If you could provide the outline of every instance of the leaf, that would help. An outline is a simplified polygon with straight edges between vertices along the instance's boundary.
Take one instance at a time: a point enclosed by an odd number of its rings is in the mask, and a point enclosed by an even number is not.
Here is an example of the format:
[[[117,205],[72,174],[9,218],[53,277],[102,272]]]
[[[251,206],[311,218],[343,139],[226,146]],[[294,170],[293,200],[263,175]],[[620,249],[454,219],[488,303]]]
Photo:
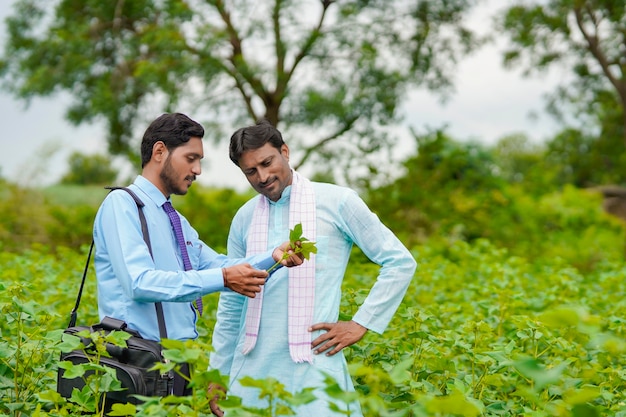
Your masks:
[[[311,259],[310,258],[311,253],[317,254],[317,248],[315,244],[315,242],[305,241],[301,241],[301,245],[300,250],[296,250],[296,253],[302,253],[303,257],[307,260]]]
[[[297,223],[294,227],[290,232],[289,237],[290,241],[292,244],[297,241],[301,239],[303,231],[303,228],[301,223]]]
[[[427,409],[431,412],[436,413],[460,415],[467,417],[472,417],[479,416],[482,410],[480,408],[475,402],[467,398],[459,390],[454,390],[451,394],[444,396],[436,396],[427,403]]]
[[[583,404],[591,402],[597,398],[601,397],[602,393],[601,388],[594,386],[587,386],[579,389],[577,388],[575,389],[573,388],[567,391],[563,395],[563,401],[567,404],[575,405],[576,404]]]
[[[81,349],[85,347],[82,343],[81,338],[74,335],[66,334],[62,334],[62,342],[58,346],[61,351],[67,353],[77,349]]]
[[[290,246],[294,251],[296,253],[301,253],[305,259],[310,260],[310,253],[317,253],[317,249],[315,243],[303,236],[303,228],[301,223],[297,223],[290,231],[289,238],[290,236]],[[284,254],[283,257],[285,260],[288,256],[288,254]]]
[[[538,391],[549,385],[555,384],[560,380],[563,373],[570,364],[571,362],[567,360],[556,366],[549,368],[544,367],[537,359],[532,358],[529,358],[516,361],[514,366],[521,374],[535,382],[535,386]]]
[[[83,376],[85,372],[85,366],[82,364],[74,364],[69,361],[63,361],[58,364],[59,368],[64,369],[65,371],[62,378],[68,379],[72,379]]]
[[[96,399],[92,392],[91,393],[88,386],[84,386],[81,391],[74,387],[70,399],[70,401],[79,405],[87,411],[94,412],[96,408]]]
[[[125,404],[116,403],[112,405],[112,410],[107,414],[110,416],[131,416],[136,415],[137,410],[135,405],[129,403]]]
[[[127,347],[126,341],[131,338],[131,334],[123,331],[113,331],[103,337],[105,341],[113,344],[116,346]]]

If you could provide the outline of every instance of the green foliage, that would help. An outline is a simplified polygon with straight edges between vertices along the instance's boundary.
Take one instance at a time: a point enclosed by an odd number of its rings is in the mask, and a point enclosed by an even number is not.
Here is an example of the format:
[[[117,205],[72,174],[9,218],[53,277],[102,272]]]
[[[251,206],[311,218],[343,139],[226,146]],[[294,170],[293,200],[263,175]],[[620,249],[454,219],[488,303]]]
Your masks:
[[[100,186],[56,185],[40,189],[25,189],[6,182],[0,196],[0,208],[6,213],[0,220],[0,244],[3,250],[20,251],[26,250],[34,244],[43,244],[53,248],[64,247],[76,248],[91,242],[93,223],[97,210],[109,191]],[[173,196],[177,209],[184,214],[198,232],[203,241],[219,252],[224,253],[230,222],[239,207],[253,195],[249,193],[239,194],[232,190],[205,188],[199,185],[194,185],[185,197]]]
[[[458,242],[442,251],[431,246],[422,246],[414,253],[420,265],[402,306],[383,336],[367,334],[365,339],[351,349],[349,360],[366,415],[466,415],[510,416],[530,414],[542,416],[577,415],[576,411],[584,407],[597,415],[622,415],[625,410],[623,405],[624,379],[616,375],[626,359],[626,346],[620,317],[624,315],[624,304],[619,299],[624,284],[622,263],[606,263],[589,274],[582,274],[559,259],[532,263],[496,248],[484,240],[469,244]],[[368,285],[357,275],[344,285],[365,289]]]
[[[369,193],[368,200],[372,208],[380,215],[388,226],[410,245],[422,241],[432,235],[459,235],[466,239],[484,237],[484,226],[494,214],[509,203],[503,193],[503,182],[496,174],[496,163],[486,148],[475,143],[460,143],[453,140],[443,132],[438,131],[427,135],[415,137],[418,145],[418,154],[407,159],[404,164],[406,174],[389,185]]]
[[[558,186],[570,183],[559,174],[570,166],[547,155],[546,144],[535,144],[524,134],[513,134],[501,138],[491,149],[498,176],[506,183],[511,184],[522,185],[525,191],[534,195],[539,195]]]
[[[294,411],[292,407],[313,402],[316,398],[312,393],[312,388],[308,388],[296,393],[291,393],[286,390],[283,384],[271,377],[264,379],[255,379],[248,377],[244,377],[239,380],[242,386],[259,389],[259,399],[265,399],[268,405],[264,408],[248,407],[237,398],[232,398],[228,401],[220,404],[229,415],[238,416],[264,416],[269,417],[290,415],[297,415]]]
[[[0,184],[3,188],[0,192],[0,209],[3,214],[0,224],[0,249],[5,250],[24,250],[28,248],[31,242],[36,241],[45,244],[51,243],[45,231],[46,224],[50,222],[51,218],[44,203],[44,198],[37,190],[22,189],[16,185],[2,181]]]
[[[137,106],[159,90],[174,99],[178,96],[176,80],[186,74],[192,62],[184,57],[186,46],[182,38],[181,27],[193,17],[183,2],[165,2],[160,9],[150,0],[128,2],[120,9],[116,3],[93,1],[79,2],[15,1],[15,15],[6,21],[11,45],[6,44],[6,52],[14,58],[2,61],[0,70],[12,80],[7,82],[11,90],[20,97],[29,97],[33,95],[50,95],[59,90],[70,90],[76,100],[67,111],[67,118],[74,123],[86,122],[103,116],[109,128],[109,151],[113,154],[124,154],[136,159],[137,155],[129,150],[128,143],[134,131],[132,125],[137,113]],[[12,65],[21,61],[19,70]],[[50,20],[50,11],[55,17]]]
[[[302,224],[298,223],[291,229],[289,234],[290,246],[292,250],[296,253],[301,253],[306,260],[310,259],[310,254],[316,254],[317,252],[316,242],[311,241],[303,236],[303,231]]]
[[[602,198],[599,193],[562,184],[560,178],[562,166],[556,163],[528,144],[523,136],[505,138],[491,149],[474,143],[458,143],[441,132],[418,138],[418,154],[405,162],[406,174],[391,184],[370,192],[368,199],[372,208],[409,246],[428,241],[434,242],[441,239],[445,246],[450,241],[461,240],[471,242],[478,239],[487,239],[497,246],[509,249],[511,253],[533,259],[561,257],[581,269],[589,269],[602,259],[618,260],[623,257],[622,244],[616,244],[623,236],[623,224],[602,211]]]
[[[53,379],[54,360],[59,353],[54,347],[54,335],[48,333],[47,323],[54,317],[47,306],[38,303],[27,296],[28,289],[26,285],[14,280],[10,279],[4,283],[0,283],[0,313],[2,324],[0,331],[1,338],[0,343],[0,415],[29,415],[35,408],[38,401],[37,396],[42,388],[51,383]],[[5,265],[2,270],[9,275],[15,270],[9,265]]]
[[[96,190],[91,188],[63,186],[57,186],[44,190],[32,188],[21,188],[14,184],[6,183],[0,197],[0,209],[4,214],[0,220],[0,249],[7,251],[23,252],[35,245],[45,245],[53,248],[68,247],[77,248],[91,240],[91,233],[93,222],[97,208],[102,199],[106,195],[106,191],[100,187]]]
[[[626,290],[626,272],[621,261],[601,258],[587,271],[580,270],[559,256],[547,256],[536,262],[479,239],[469,243],[459,241],[449,244],[433,241],[413,248],[419,267],[400,309],[383,335],[369,333],[358,343],[345,351],[365,416],[515,416],[519,415],[554,416],[600,415],[624,415],[626,384],[621,370],[626,364],[626,304],[620,298]],[[60,330],[66,326],[87,253],[67,250],[54,254],[42,248],[22,254],[2,253],[3,277],[0,303],[3,319],[0,323],[0,413],[11,415],[60,416],[95,407],[94,396],[75,397],[79,405],[65,402],[55,392],[55,371],[60,347]],[[140,405],[117,405],[113,415],[209,415],[206,388],[210,382],[227,386],[227,379],[208,368],[209,336],[214,323],[218,296],[205,296],[206,313],[199,323],[200,339],[196,341],[164,341],[169,363],[189,362],[193,364],[193,396],[178,398],[151,399]],[[249,409],[235,397],[227,397],[223,404],[231,415],[290,415],[296,405],[313,400],[310,388],[298,393],[285,392],[275,380],[245,380],[271,401],[267,409]],[[342,320],[351,318],[374,282],[378,269],[355,252],[343,283]],[[95,281],[91,270],[79,312],[79,323],[92,324],[97,322],[96,304]],[[337,405],[354,400],[356,395],[340,391],[334,381],[328,379],[324,391]],[[580,222],[588,213],[582,209],[561,220],[568,224]],[[598,230],[584,239],[588,246],[599,234]],[[98,381],[114,386],[113,379]],[[583,246],[575,248],[581,256]],[[574,192],[569,198],[580,198]]]
[[[41,192],[45,198],[46,203],[53,206],[62,207],[73,207],[88,206],[93,209],[98,207],[109,191],[101,185],[83,185],[61,184],[55,184],[36,191]],[[115,184],[106,184],[110,186]]]
[[[552,166],[561,184],[572,184],[579,187],[587,187],[608,184],[626,184],[626,175],[621,168],[626,162],[626,149],[622,141],[615,140],[615,135],[589,134],[573,129],[565,129],[547,143],[546,156],[546,163]]]
[[[114,184],[117,177],[117,170],[112,167],[112,162],[110,157],[103,155],[86,155],[79,152],[74,152],[68,157],[69,172],[64,175],[60,180],[61,184],[75,184],[86,185],[90,184],[105,185],[109,185]]]
[[[119,391],[123,389],[117,377],[114,369],[102,365],[101,359],[107,356],[106,345],[110,344],[121,347],[125,347],[125,341],[131,336],[123,332],[112,332],[106,336],[103,332],[90,332],[86,330],[73,335],[63,335],[63,341],[58,348],[63,352],[69,352],[79,349],[86,353],[87,363],[77,364],[67,361],[59,362],[57,367],[64,370],[63,378],[71,379],[81,378],[85,384],[81,390],[74,388],[70,398],[69,406],[73,412],[95,414],[97,415],[103,413],[104,403],[108,392]],[[81,338],[89,338],[93,343],[93,348],[88,349],[82,342]]]

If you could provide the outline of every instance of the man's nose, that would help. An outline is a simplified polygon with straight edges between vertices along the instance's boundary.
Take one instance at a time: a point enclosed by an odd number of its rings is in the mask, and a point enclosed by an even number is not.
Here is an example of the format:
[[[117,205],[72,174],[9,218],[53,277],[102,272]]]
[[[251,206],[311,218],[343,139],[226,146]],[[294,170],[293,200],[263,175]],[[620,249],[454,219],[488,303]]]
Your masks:
[[[264,183],[269,179],[270,175],[270,173],[268,169],[262,168],[258,168],[257,171],[259,177],[259,181],[262,183]]]
[[[202,170],[201,163],[200,161],[196,161],[192,166],[192,172],[197,176],[201,174]]]

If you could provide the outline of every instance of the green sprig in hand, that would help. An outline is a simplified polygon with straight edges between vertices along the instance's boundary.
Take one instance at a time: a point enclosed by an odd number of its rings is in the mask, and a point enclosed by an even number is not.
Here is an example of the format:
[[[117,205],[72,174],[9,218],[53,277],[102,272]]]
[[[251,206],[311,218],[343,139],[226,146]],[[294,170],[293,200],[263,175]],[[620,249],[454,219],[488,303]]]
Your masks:
[[[295,254],[301,253],[306,260],[309,260],[311,253],[317,253],[316,242],[309,241],[306,237],[302,236],[303,230],[302,224],[298,222],[290,232],[289,237],[290,243],[289,247]],[[283,253],[283,257],[266,271],[270,273],[278,267],[283,260],[287,259],[290,255],[288,250]]]

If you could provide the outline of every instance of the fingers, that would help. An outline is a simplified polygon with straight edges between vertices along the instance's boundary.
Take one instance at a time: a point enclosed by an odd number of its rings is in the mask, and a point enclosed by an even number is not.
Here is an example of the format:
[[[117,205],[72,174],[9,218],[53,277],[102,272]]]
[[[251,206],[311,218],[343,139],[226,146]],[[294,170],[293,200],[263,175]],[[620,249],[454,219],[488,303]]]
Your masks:
[[[330,342],[319,348],[314,350],[314,354],[319,354],[325,352],[326,357],[327,356],[332,356],[339,352],[344,348],[348,346],[349,345],[338,342],[333,348],[332,342]],[[331,350],[326,350],[329,349]]]
[[[309,331],[320,330],[327,330],[327,332],[322,334],[312,341],[311,346],[315,354],[319,354],[325,352],[327,356],[332,356],[339,352],[344,348],[350,346],[362,339],[368,329],[353,321],[346,322],[342,321],[335,323],[317,323],[310,327]]]
[[[327,344],[327,342],[331,342],[325,349],[331,348],[334,335],[330,330],[332,329],[332,324],[328,323],[322,323],[312,326],[308,331],[321,330],[329,330],[316,338],[311,342],[311,346],[315,354],[319,354],[324,350],[322,346]]]
[[[304,261],[304,257],[301,252],[296,253],[296,248],[300,246],[301,242],[295,242],[295,247],[292,247],[290,242],[286,241],[276,248],[273,254],[275,261],[280,262],[283,266],[290,267],[301,265]],[[284,255],[288,255],[283,258]]]
[[[222,411],[218,405],[218,396],[214,396],[210,401],[209,403],[211,412],[216,416],[221,417],[225,416],[223,411]]]
[[[297,254],[291,251],[286,252],[289,253],[289,257],[281,261],[281,263],[285,266],[290,267],[297,266],[302,264],[304,260],[304,258],[301,253]]]
[[[309,331],[324,330],[330,330],[335,323],[320,322],[320,323],[313,324],[309,329]]]
[[[215,415],[219,417],[224,417],[224,412],[219,408],[218,403],[219,399],[223,397],[226,392],[226,389],[220,385],[212,383],[208,386],[207,395],[210,399],[209,403],[211,412]]]
[[[253,268],[250,264],[241,264],[226,268],[224,268],[224,274],[223,272],[225,286],[228,288],[245,296],[253,298],[260,292],[262,287],[265,283],[265,280],[269,274],[266,271]]]
[[[257,293],[259,293],[261,288],[260,286],[258,287],[252,287],[251,291],[250,289],[247,289],[237,290],[235,291],[249,298],[256,298]]]

